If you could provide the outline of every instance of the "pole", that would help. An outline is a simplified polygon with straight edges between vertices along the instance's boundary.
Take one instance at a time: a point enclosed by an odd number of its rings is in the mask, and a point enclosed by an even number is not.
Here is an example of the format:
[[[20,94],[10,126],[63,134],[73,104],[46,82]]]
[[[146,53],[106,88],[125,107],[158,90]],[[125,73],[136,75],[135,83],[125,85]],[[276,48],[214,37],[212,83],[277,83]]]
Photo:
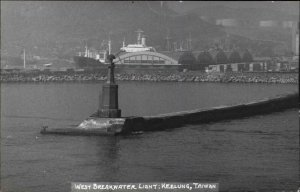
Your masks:
[[[88,50],[87,45],[86,43],[85,50],[85,57],[88,57]]]
[[[110,84],[115,84],[114,75],[114,71],[115,65],[113,61],[115,58],[115,56],[110,54],[109,56],[108,54],[108,59],[110,63],[109,67],[108,68],[108,75],[107,82],[105,83]]]
[[[109,34],[108,43],[108,55],[111,55],[111,36],[110,38],[111,32],[109,32],[108,36]]]

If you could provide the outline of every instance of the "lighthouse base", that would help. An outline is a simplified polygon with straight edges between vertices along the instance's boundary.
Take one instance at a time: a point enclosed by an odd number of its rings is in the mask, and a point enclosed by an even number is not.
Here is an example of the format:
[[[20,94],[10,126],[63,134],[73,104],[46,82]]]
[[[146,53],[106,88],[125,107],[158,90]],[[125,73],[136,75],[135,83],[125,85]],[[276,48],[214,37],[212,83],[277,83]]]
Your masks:
[[[85,120],[77,126],[67,126],[63,128],[53,128],[43,127],[41,131],[42,134],[49,134],[70,135],[116,135],[121,133],[125,122],[125,118],[98,118],[92,117]]]
[[[120,118],[121,116],[121,111],[118,107],[118,85],[114,84],[107,84],[103,85],[102,95],[100,95],[99,101],[103,100],[101,102],[97,112],[97,117],[102,118]]]

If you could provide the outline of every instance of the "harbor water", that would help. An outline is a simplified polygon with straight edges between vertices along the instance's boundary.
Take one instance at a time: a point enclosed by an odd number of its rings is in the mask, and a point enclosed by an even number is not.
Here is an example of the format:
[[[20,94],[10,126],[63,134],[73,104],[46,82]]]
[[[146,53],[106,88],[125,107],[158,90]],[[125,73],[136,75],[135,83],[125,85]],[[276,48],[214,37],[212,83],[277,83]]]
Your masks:
[[[134,135],[110,137],[43,135],[39,134],[41,126],[58,127],[78,123],[97,110],[102,83],[3,83],[1,87],[1,187],[3,192],[59,192],[70,191],[71,182],[206,182],[219,183],[220,191],[256,191],[297,190],[299,178],[299,117],[297,109],[229,121],[215,123],[187,126],[171,130],[143,133]],[[270,84],[237,84],[203,83],[123,82],[119,84],[119,106],[122,111],[122,116],[140,116],[234,104],[242,103],[286,93],[294,92],[298,90],[298,85]]]

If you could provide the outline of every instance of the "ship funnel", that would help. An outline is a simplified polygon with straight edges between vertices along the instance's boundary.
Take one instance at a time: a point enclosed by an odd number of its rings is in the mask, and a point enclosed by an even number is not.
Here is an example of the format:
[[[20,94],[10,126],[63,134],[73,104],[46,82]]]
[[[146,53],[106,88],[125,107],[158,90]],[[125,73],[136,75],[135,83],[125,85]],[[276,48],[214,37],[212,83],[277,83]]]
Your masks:
[[[125,37],[123,40],[123,46],[122,46],[124,49],[125,45]]]
[[[141,38],[143,31],[140,29],[139,29],[136,31],[138,35],[137,38],[137,44],[141,44]]]
[[[146,46],[146,37],[144,35],[141,40],[143,42],[141,42],[143,46]]]

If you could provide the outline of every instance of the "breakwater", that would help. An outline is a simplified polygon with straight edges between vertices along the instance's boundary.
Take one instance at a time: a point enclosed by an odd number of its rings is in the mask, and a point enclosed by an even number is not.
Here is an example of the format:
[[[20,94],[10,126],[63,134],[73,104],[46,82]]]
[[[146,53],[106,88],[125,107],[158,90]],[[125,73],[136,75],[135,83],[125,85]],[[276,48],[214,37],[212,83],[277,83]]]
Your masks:
[[[293,73],[271,72],[245,72],[217,73],[210,73],[190,71],[189,72],[147,71],[142,71],[138,72],[117,72],[115,75],[115,79],[118,81],[138,81],[181,82],[202,82],[241,83],[273,83],[296,84],[298,83],[298,73],[294,72]],[[83,71],[77,72],[78,71],[68,72],[69,71],[61,72],[58,71],[54,72],[42,72],[34,73],[30,72],[24,73],[2,73],[0,80],[2,82],[44,82],[42,83],[51,82],[73,82],[106,81],[107,77],[106,69],[102,71],[98,71],[90,72]]]
[[[138,116],[132,117],[108,118],[90,117],[77,126],[72,126],[61,128],[42,127],[41,134],[79,135],[110,135],[129,134],[137,132],[154,131],[160,131],[168,129],[183,127],[185,125],[217,122],[226,120],[242,118],[257,115],[270,113],[280,111],[291,108],[299,108],[299,97],[298,93],[293,93],[291,94],[283,95],[247,103],[229,106],[220,106],[211,108],[177,112],[152,116]]]
[[[189,111],[185,111],[166,114],[159,115],[155,116],[135,117],[126,118],[126,120],[121,133],[129,133],[143,131],[155,131],[181,127],[188,124],[196,124],[214,122],[222,121],[231,119],[235,119],[247,117],[255,115],[265,114],[280,111],[291,108],[299,108],[299,93],[294,93],[265,99],[243,104],[228,106],[220,106],[207,109],[202,109]]]

